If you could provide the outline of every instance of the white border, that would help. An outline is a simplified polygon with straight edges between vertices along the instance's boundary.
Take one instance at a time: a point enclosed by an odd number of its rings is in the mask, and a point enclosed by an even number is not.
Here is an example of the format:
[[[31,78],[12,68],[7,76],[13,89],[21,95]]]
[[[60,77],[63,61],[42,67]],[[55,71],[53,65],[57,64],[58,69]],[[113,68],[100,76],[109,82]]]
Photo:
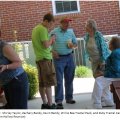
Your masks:
[[[120,9],[120,0],[119,1],[119,11]]]

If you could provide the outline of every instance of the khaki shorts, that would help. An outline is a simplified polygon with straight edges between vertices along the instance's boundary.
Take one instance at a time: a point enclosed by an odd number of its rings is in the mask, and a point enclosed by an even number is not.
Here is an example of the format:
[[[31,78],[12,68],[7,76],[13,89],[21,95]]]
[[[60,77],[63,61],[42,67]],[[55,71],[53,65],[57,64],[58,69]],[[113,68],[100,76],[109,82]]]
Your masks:
[[[56,75],[54,66],[52,60],[43,59],[45,60],[40,60],[36,62],[38,70],[39,83],[39,87],[46,87],[55,86],[56,84]]]

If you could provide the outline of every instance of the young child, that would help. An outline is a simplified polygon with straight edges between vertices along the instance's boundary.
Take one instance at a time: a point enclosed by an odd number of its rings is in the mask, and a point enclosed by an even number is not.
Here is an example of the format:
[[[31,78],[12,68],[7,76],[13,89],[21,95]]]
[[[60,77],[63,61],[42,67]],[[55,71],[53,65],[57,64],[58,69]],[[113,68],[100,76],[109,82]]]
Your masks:
[[[104,106],[114,106],[114,104],[111,92],[110,93],[109,87],[111,83],[111,81],[113,81],[120,80],[120,37],[112,37],[112,38],[109,44],[109,49],[111,50],[111,54],[110,55],[107,59],[105,65],[104,75],[96,78],[94,86],[93,93],[92,95],[94,108],[99,109],[100,109]]]

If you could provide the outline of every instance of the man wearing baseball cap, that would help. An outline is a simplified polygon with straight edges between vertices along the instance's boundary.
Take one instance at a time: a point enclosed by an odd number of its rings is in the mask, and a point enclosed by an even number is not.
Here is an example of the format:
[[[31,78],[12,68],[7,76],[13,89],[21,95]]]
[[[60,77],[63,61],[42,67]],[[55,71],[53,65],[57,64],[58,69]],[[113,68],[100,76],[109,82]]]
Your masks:
[[[76,46],[77,48],[77,41],[74,33],[72,29],[68,29],[70,21],[72,21],[71,19],[67,17],[63,17],[60,21],[60,26],[51,31],[51,36],[53,33],[56,37],[55,43],[53,45],[53,55],[55,68],[56,72],[57,84],[55,91],[55,101],[57,105],[57,109],[62,109],[64,108],[62,103],[64,98],[63,92],[64,94],[63,83],[63,75],[64,77],[65,95],[66,103],[71,104],[77,103],[75,102],[77,101],[73,100],[73,82],[75,70],[75,67],[73,59],[73,50]]]

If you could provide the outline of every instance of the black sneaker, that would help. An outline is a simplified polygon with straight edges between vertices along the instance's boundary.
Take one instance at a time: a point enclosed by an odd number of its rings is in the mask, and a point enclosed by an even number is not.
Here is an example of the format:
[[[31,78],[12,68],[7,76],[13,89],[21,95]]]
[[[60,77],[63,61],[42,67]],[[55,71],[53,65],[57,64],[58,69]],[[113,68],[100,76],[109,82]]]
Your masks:
[[[56,109],[64,109],[63,104],[61,103],[57,103]]]
[[[48,104],[42,104],[41,107],[41,109],[48,109]]]
[[[66,103],[71,104],[75,104],[77,102],[74,100],[66,100]]]
[[[47,109],[56,109],[56,105],[54,104],[50,105],[49,106],[48,104]]]

